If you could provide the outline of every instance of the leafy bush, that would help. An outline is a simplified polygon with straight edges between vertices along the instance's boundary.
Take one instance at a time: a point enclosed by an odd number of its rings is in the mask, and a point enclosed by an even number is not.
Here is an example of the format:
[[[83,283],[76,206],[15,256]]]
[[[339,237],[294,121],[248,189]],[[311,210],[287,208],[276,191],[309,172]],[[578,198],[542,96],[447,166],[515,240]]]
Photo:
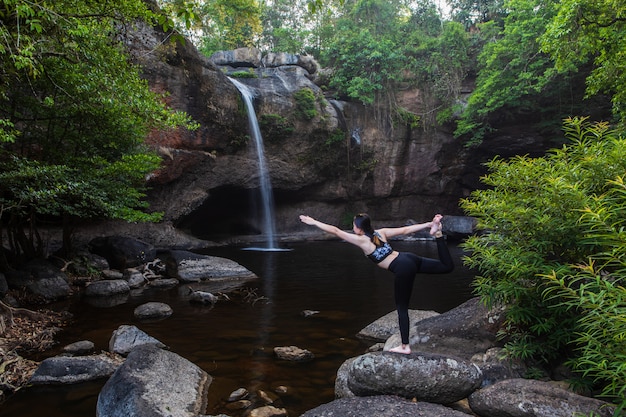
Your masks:
[[[317,116],[317,110],[315,105],[316,99],[314,92],[309,88],[303,88],[294,93],[294,98],[296,101],[296,114],[303,119],[310,120]]]
[[[626,411],[626,290],[623,286],[626,282],[626,188],[624,176],[620,176],[615,180],[609,181],[609,188],[606,193],[592,197],[590,206],[584,209],[579,223],[585,232],[585,238],[582,243],[596,249],[584,263],[559,270],[545,276],[548,281],[544,296],[555,303],[557,308],[575,312],[577,319],[577,327],[574,335],[577,354],[568,362],[574,370],[579,371],[583,377],[578,383],[591,388],[599,384],[604,396],[617,399],[619,403],[618,412]]]
[[[624,340],[626,336],[626,304],[623,285],[626,271],[624,257],[626,249],[626,193],[623,186],[623,177],[626,170],[626,140],[617,136],[605,123],[591,123],[585,118],[567,119],[563,127],[572,144],[551,151],[543,158],[516,157],[507,161],[495,159],[486,164],[491,172],[482,179],[488,189],[476,191],[460,203],[468,215],[476,217],[483,234],[469,238],[463,246],[471,253],[465,260],[466,264],[478,271],[474,289],[488,305],[502,303],[508,306],[506,328],[501,336],[506,339],[506,349],[511,355],[548,364],[566,358],[587,384],[599,386],[606,395],[618,399],[623,408],[625,404],[626,358]]]

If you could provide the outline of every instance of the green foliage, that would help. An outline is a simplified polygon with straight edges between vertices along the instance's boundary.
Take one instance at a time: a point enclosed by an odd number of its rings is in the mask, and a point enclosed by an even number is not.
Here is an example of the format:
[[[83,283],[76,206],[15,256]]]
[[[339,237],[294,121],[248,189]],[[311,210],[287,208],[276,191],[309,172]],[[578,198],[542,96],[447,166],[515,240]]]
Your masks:
[[[368,173],[372,173],[379,161],[373,157],[369,157],[367,158],[363,158],[356,162],[352,164],[352,168],[359,174]]]
[[[208,0],[200,3],[197,13],[201,21],[197,24],[196,31],[200,31],[200,50],[208,56],[219,50],[230,50],[242,47],[249,47],[254,46],[254,40],[261,32],[261,10],[256,0]]]
[[[591,63],[593,68],[587,79],[587,97],[607,93],[611,94],[614,114],[619,116],[623,123],[626,113],[626,64],[623,58],[626,53],[626,45],[624,41],[626,34],[626,3],[606,0],[567,0],[556,2],[557,14],[549,24],[540,40],[542,49],[550,54],[556,61],[556,68],[563,72],[575,72]]]
[[[392,30],[399,17],[396,3],[379,0],[363,0],[355,3],[350,11],[349,15],[338,21],[336,27],[336,35],[328,47],[324,57],[335,69],[330,86],[337,90],[338,95],[358,100],[365,104],[371,104],[379,97],[384,96],[385,92],[394,89],[394,84],[402,79],[402,71],[406,62],[398,41],[394,36],[398,34]]]
[[[507,3],[510,12],[504,20],[504,25],[498,32],[498,26],[493,22],[479,26],[486,42],[479,56],[479,70],[476,87],[469,99],[467,108],[455,132],[457,136],[469,136],[471,141],[478,142],[482,139],[481,134],[489,130],[487,117],[500,109],[513,108],[520,112],[530,112],[537,108],[538,94],[543,94],[552,81],[554,73],[553,64],[548,55],[539,51],[538,37],[542,35],[551,18],[555,15],[555,2],[540,0],[512,0]]]
[[[0,163],[3,169],[0,187],[2,224],[7,228],[10,240],[21,243],[12,247],[17,253],[32,254],[37,242],[18,239],[22,226],[36,231],[40,217],[63,218],[66,226],[69,219],[86,218],[112,218],[132,221],[157,219],[158,215],[144,214],[143,190],[145,179],[158,165],[158,158],[143,147],[143,141],[149,130],[171,128],[179,126],[196,127],[184,113],[170,111],[163,102],[165,97],[151,92],[146,81],[141,78],[137,68],[130,64],[122,44],[113,36],[125,26],[139,19],[158,20],[141,0],[126,0],[115,3],[60,1],[37,4],[21,0],[3,0],[0,4],[0,103]]]
[[[611,131],[606,123],[591,124],[584,118],[565,120],[565,132],[571,143],[540,158],[516,157],[506,161],[495,159],[486,164],[491,172],[482,179],[488,189],[476,191],[460,203],[467,214],[476,217],[484,233],[467,240],[464,245],[470,254],[464,261],[478,272],[475,284],[476,291],[488,305],[500,303],[508,305],[506,336],[508,352],[519,357],[547,362],[575,352],[571,363],[587,378],[601,386],[606,394],[624,401],[624,319],[626,315],[623,294],[625,242],[624,223],[626,204],[622,178],[626,168],[626,141]]]
[[[461,23],[468,28],[480,23],[484,23],[490,21],[497,21],[506,15],[504,0],[483,0],[479,1],[473,0],[449,0],[448,2],[454,20]]]
[[[263,27],[261,38],[259,43],[262,49],[274,52],[282,52],[298,54],[303,53],[308,45],[312,45],[317,42],[313,38],[313,32],[317,25],[317,20],[313,14],[305,12],[306,8],[306,0],[275,0],[268,4],[264,4],[262,8],[261,19]]]
[[[343,130],[339,129],[335,129],[327,139],[326,138],[325,145],[328,146],[332,146],[336,144],[340,144],[344,142],[346,138],[346,134]]]
[[[271,141],[280,140],[292,134],[294,130],[292,123],[290,123],[288,119],[278,114],[262,114],[259,118],[259,125],[264,138],[266,138]]]
[[[399,108],[397,114],[400,121],[406,125],[411,129],[415,129],[415,128],[419,127],[421,118],[417,115],[403,108]]]
[[[607,182],[607,189],[604,193],[592,196],[589,205],[583,209],[579,224],[585,234],[582,244],[593,249],[588,259],[584,262],[554,271],[544,276],[548,282],[544,296],[555,304],[557,308],[575,312],[577,319],[574,343],[578,353],[568,363],[582,375],[583,381],[579,383],[593,389],[599,386],[603,396],[616,401],[619,407],[616,415],[626,410],[626,215],[626,186],[623,175]],[[620,140],[620,146],[624,146],[624,141]]]
[[[253,69],[249,69],[247,70],[241,70],[235,71],[229,74],[229,77],[236,78],[257,78],[257,76]]]
[[[3,207],[12,207],[11,212],[16,213],[35,214],[54,216],[68,215],[74,217],[84,219],[116,218],[130,221],[159,220],[161,215],[157,213],[149,215],[138,209],[147,207],[141,200],[142,194],[141,190],[147,174],[153,171],[159,166],[160,160],[157,155],[143,155],[128,155],[113,163],[95,158],[84,161],[84,167],[73,168],[66,165],[52,165],[22,158],[15,158],[1,164],[0,181],[2,185],[2,195],[0,203]]]
[[[389,39],[381,39],[366,29],[349,28],[342,26],[347,35],[338,39],[331,45],[327,54],[329,59],[336,68],[329,86],[337,90],[339,96],[346,96],[360,101],[364,104],[372,104],[378,96],[383,93],[386,86],[400,78],[401,63],[404,57],[399,53],[394,41]]]
[[[317,116],[316,101],[315,93],[309,88],[302,88],[294,93],[293,95],[296,102],[296,114],[297,116],[306,120],[311,120]]]

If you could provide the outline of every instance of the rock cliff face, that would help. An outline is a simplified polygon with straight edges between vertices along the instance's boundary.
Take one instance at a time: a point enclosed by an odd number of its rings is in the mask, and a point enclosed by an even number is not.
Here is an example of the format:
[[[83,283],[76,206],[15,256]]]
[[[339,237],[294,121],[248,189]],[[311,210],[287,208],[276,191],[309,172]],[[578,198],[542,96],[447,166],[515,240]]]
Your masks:
[[[173,108],[186,111],[201,125],[197,131],[154,132],[148,140],[163,156],[163,168],[150,179],[151,190],[149,197],[152,209],[164,212],[166,221],[199,237],[217,241],[222,236],[259,234],[261,230],[256,204],[259,179],[254,143],[250,141],[247,118],[239,92],[227,76],[235,77],[255,91],[254,103],[264,140],[266,157],[274,193],[277,233],[289,233],[302,229],[296,215],[305,212],[325,221],[346,227],[354,212],[369,212],[381,225],[402,224],[406,219],[427,220],[436,212],[459,215],[458,200],[477,188],[482,162],[496,154],[506,154],[507,145],[518,140],[516,133],[498,149],[494,147],[469,150],[444,127],[411,127],[388,114],[383,108],[327,99],[316,83],[322,77],[316,62],[309,57],[273,53],[264,57],[256,49],[245,49],[217,54],[210,60],[201,56],[190,43],[176,44],[169,41],[166,34],[144,27],[138,29],[126,42],[136,62],[141,64],[145,77],[154,90],[168,93],[167,99]],[[404,91],[398,98],[407,109],[419,113],[419,91]],[[545,145],[530,133],[525,145],[541,150]]]

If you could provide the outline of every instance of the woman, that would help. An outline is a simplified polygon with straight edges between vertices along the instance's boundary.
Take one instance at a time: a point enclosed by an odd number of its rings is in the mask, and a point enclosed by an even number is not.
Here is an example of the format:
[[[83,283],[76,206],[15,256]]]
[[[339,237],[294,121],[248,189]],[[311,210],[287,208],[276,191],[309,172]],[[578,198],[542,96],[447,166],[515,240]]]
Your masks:
[[[354,217],[353,224],[353,234],[349,233],[334,226],[319,221],[307,215],[300,215],[300,220],[307,225],[313,225],[324,231],[332,234],[360,248],[364,254],[382,268],[393,272],[395,276],[394,291],[401,337],[401,345],[389,350],[396,353],[411,354],[409,342],[409,321],[408,308],[416,273],[447,273],[453,271],[454,265],[443,236],[441,220],[443,216],[437,213],[431,222],[393,228],[373,229],[370,217],[366,214],[359,214]],[[391,237],[410,234],[430,228],[430,234],[436,238],[439,260],[430,258],[421,257],[409,252],[398,252],[392,249],[388,242]]]

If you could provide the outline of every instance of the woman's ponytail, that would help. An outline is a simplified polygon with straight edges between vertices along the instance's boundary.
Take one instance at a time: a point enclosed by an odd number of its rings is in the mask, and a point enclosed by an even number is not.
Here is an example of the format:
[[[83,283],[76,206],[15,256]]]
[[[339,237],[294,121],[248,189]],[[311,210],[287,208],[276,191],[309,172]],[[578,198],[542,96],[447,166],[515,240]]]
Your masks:
[[[371,224],[370,216],[364,213],[359,214],[355,215],[353,221],[355,225],[363,231],[365,235],[369,237],[371,240],[377,247],[382,246],[383,242],[381,240],[375,232]]]

